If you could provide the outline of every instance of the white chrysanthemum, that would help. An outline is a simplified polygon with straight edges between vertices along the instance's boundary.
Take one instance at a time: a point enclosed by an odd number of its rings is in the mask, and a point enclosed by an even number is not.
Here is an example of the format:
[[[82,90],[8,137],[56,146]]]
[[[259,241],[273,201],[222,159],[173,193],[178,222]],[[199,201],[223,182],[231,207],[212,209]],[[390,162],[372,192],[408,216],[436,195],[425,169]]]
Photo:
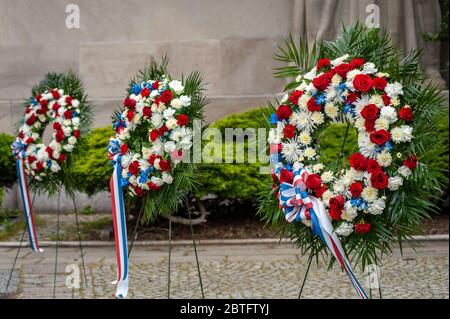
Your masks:
[[[313,68],[313,69],[304,75],[303,78],[307,80],[311,80],[311,81],[316,77],[317,73],[317,69],[315,68]]]
[[[378,198],[372,203],[368,205],[368,212],[373,215],[377,215],[381,214],[384,210],[386,206],[385,201],[383,198]]]
[[[342,81],[343,80],[341,76],[338,74],[334,74],[331,80],[331,84],[334,86],[338,86]]]
[[[169,82],[169,87],[173,90],[178,94],[182,93],[184,90],[184,86],[183,86],[181,81],[175,80],[171,80],[173,81]]]
[[[154,141],[151,148],[152,153],[159,155],[162,155],[163,151],[163,143],[158,139]]]
[[[376,106],[380,108],[381,107],[384,105],[384,102],[381,95],[377,94],[371,96],[370,101],[371,104],[375,104]]]
[[[151,117],[151,122],[155,128],[159,128],[161,127],[163,123],[162,122],[163,118],[161,114],[159,113],[153,113]]]
[[[294,139],[290,139],[286,142],[282,143],[282,150],[281,152],[283,156],[288,162],[292,163],[296,161],[303,161],[303,157],[302,152],[300,145],[295,138]]]
[[[334,194],[329,190],[327,190],[323,193],[322,197],[322,201],[324,205],[324,206],[328,207],[329,205],[329,201],[333,196],[334,198]]]
[[[162,182],[166,184],[171,184],[173,182],[173,178],[169,173],[165,172],[163,172],[162,175]]]
[[[395,98],[399,95],[403,95],[403,89],[402,85],[398,82],[393,82],[395,83],[388,83],[385,88],[385,91],[390,98]]]
[[[411,141],[412,137],[412,129],[410,126],[406,125],[401,125],[403,126],[393,128],[391,131],[391,135],[392,139],[395,143],[407,142]]]
[[[307,110],[307,103],[311,97],[311,96],[307,94],[304,94],[299,98],[298,102],[299,108],[303,110]]]
[[[377,162],[383,167],[387,167],[391,165],[392,161],[392,157],[390,153],[387,151],[385,150],[383,151],[377,155]]]
[[[354,124],[358,131],[364,131],[364,133],[366,129],[365,128],[365,119],[361,117],[359,117],[355,120]]]
[[[365,157],[370,158],[374,158],[376,154],[376,144],[375,144],[370,141],[370,137],[367,133],[360,132],[358,135],[358,142],[360,153],[364,155]]]
[[[164,144],[164,150],[169,153],[175,150],[176,149],[176,145],[173,141],[169,141]]]
[[[403,181],[402,177],[398,176],[393,176],[395,177],[389,177],[388,182],[388,188],[393,191],[397,190],[403,185]]]
[[[353,225],[349,223],[345,222],[342,222],[336,229],[335,231],[338,236],[345,237],[349,235],[353,232]]]
[[[72,145],[76,144],[77,142],[77,138],[74,136],[70,136],[68,139],[68,143]]]
[[[299,138],[299,142],[304,145],[308,145],[310,144],[312,140],[310,134],[307,132],[302,132],[301,134],[300,132]]]
[[[400,105],[400,99],[396,98],[392,98],[394,99],[391,99],[391,105],[393,105],[394,107],[398,107],[396,106]]]
[[[331,171],[326,171],[321,175],[321,179],[324,183],[328,183],[331,182],[334,178],[333,172]]]
[[[393,122],[397,121],[397,113],[394,107],[389,106],[385,106],[381,108],[380,113],[381,116],[386,118],[387,119],[392,123],[395,123]]]
[[[169,118],[173,117],[173,116],[175,113],[176,112],[174,108],[168,107],[170,108],[165,109],[163,112],[163,116],[165,119],[169,119]]]
[[[345,191],[345,183],[341,180],[337,180],[333,185],[333,190],[338,193],[344,193]]]
[[[329,102],[329,103],[326,104],[324,110],[325,114],[332,119],[335,119],[338,115],[339,109],[334,104]]]
[[[320,112],[313,112],[312,116],[311,117],[313,123],[317,125],[324,123],[324,115]]]
[[[173,118],[169,118],[166,122],[166,126],[171,130],[172,130],[178,127],[178,123],[176,119],[172,117]]]
[[[330,62],[333,67],[337,66],[341,64],[346,60],[348,59],[349,55],[347,54],[344,55],[331,61]]]
[[[139,168],[141,171],[145,171],[146,169],[150,167],[150,163],[146,160],[145,159],[141,159],[137,162],[139,163]]]
[[[374,202],[378,197],[378,191],[376,188],[370,187],[365,187],[362,192],[361,195],[361,197],[365,200],[370,203]]]
[[[406,166],[402,165],[402,166],[398,168],[397,172],[401,175],[405,177],[409,177],[407,176],[411,175],[412,171]]]
[[[297,125],[296,125],[299,130],[302,131],[304,130],[310,132],[314,127],[315,126],[311,118],[311,112],[305,112],[301,111],[303,112],[298,112]]]
[[[308,158],[309,159],[313,159],[315,157],[316,153],[315,149],[310,147],[307,147],[304,151],[304,156]]]
[[[152,154],[151,149],[147,147],[142,147],[142,156],[145,158],[149,158]]]
[[[335,87],[331,85],[325,90],[326,99],[328,100],[332,100],[337,96],[337,92],[336,87]]]
[[[324,165],[321,163],[317,163],[319,164],[314,164],[312,167],[313,172],[317,173],[324,169]]]
[[[370,62],[366,62],[363,67],[363,68],[362,72],[366,74],[373,74],[377,72],[378,71],[374,63]]]
[[[388,130],[389,128],[390,122],[387,118],[383,117],[379,117],[375,122],[375,129],[378,130]]]
[[[365,175],[365,171],[360,171],[353,169],[355,168],[350,168],[350,170],[353,180],[360,181],[364,179]]]
[[[341,218],[346,221],[351,222],[355,219],[358,214],[357,211],[357,207],[352,207],[350,203],[348,202],[347,201],[344,207],[346,207],[341,215]]]
[[[191,102],[191,98],[188,96],[182,95],[181,97],[180,95],[180,100],[182,104],[183,107],[187,107],[190,106]]]

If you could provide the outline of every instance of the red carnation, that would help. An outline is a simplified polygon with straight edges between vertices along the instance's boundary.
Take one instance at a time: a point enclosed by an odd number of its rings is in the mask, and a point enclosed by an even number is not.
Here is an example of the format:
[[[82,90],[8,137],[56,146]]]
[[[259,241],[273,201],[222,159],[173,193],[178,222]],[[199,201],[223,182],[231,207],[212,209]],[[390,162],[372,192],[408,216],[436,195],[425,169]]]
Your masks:
[[[314,190],[314,193],[316,197],[320,198],[322,197],[324,193],[327,189],[326,185],[322,185],[322,186]]]
[[[128,171],[129,169],[129,172],[133,175],[137,175],[139,171],[139,162],[137,161],[133,161],[129,166]]]
[[[155,90],[159,88],[160,81],[158,80],[159,81],[155,81],[152,85],[152,89]]]
[[[154,165],[154,163],[156,159],[161,159],[161,156],[155,154],[151,154],[149,158],[149,162],[153,167]]]
[[[162,92],[161,96],[159,97],[161,97],[161,101],[165,104],[167,104],[172,100],[173,96],[172,92],[169,90],[164,90],[166,91]]]
[[[291,116],[292,112],[291,108],[287,105],[280,105],[277,111],[276,110],[276,115],[279,121],[280,120],[287,119]]]
[[[357,100],[358,96],[357,94],[352,92],[348,94],[345,100],[345,104],[350,103],[348,104],[352,104]]]
[[[74,130],[73,132],[73,136],[77,138],[77,139],[80,138],[80,131],[78,130]]]
[[[310,112],[320,112],[321,110],[321,106],[317,104],[317,102],[315,98],[310,98],[307,103],[307,107]]]
[[[364,60],[366,59],[360,58],[354,58],[354,59],[350,61],[350,65],[352,69],[358,68],[364,65],[366,61]]]
[[[64,140],[65,138],[64,132],[61,130],[57,130],[55,137],[57,142],[60,142]]]
[[[299,90],[295,90],[297,91],[292,92],[289,97],[289,101],[290,100],[292,104],[297,105],[298,105],[298,101],[299,99],[303,94],[303,92]]]
[[[57,90],[53,90],[51,94],[52,94],[53,98],[57,100],[58,99],[60,98],[60,95],[58,91]]]
[[[349,158],[350,166],[356,170],[360,171],[364,171],[366,169],[367,165],[367,158],[363,155],[360,153],[359,152],[352,154]]]
[[[144,191],[142,190],[143,189],[137,186],[135,186],[134,189],[134,191],[138,197],[143,197],[144,195]]]
[[[380,168],[379,170],[373,171],[370,178],[372,186],[375,188],[379,189],[383,189],[387,187],[388,185],[388,177]]]
[[[371,133],[370,136],[370,141],[378,145],[384,145],[390,138],[390,133],[387,131],[383,129],[382,130],[378,130]]]
[[[350,64],[344,63],[341,64],[337,66],[333,69],[336,73],[344,79],[346,79],[347,74],[350,70]]]
[[[130,98],[131,97],[126,97],[123,103],[123,105],[127,108],[134,108],[136,106],[136,102],[135,100]]]
[[[165,133],[169,131],[168,127],[164,124],[165,125],[162,125],[159,129],[159,133],[161,136],[165,134]]]
[[[71,119],[72,117],[72,111],[70,110],[66,110],[64,113],[64,117],[67,119]]]
[[[327,58],[321,58],[323,59],[319,59],[318,62],[317,66],[317,70],[319,70],[324,67],[329,67],[330,65],[330,60]]]
[[[71,96],[67,96],[65,99],[65,101],[67,105],[71,105],[72,103],[73,98]]]
[[[287,124],[284,129],[284,137],[289,138],[293,138],[295,135],[295,126],[288,124]]]
[[[375,120],[378,116],[379,111],[378,107],[374,104],[369,104],[365,106],[364,107],[361,111],[361,115],[364,119],[369,120]]]
[[[153,142],[160,136],[159,131],[155,129],[153,129],[150,133],[150,140]]]
[[[142,89],[141,93],[140,93],[142,97],[146,97],[150,94],[150,90],[146,87],[147,88]]]
[[[382,99],[385,106],[389,106],[391,104],[391,100],[389,96],[385,93],[382,95]]]
[[[40,102],[40,101],[42,97],[40,93],[39,95],[38,95],[35,97],[36,101]]]
[[[403,161],[403,165],[407,167],[411,170],[415,168],[417,165],[417,157],[414,155],[410,155],[408,158]]]
[[[158,190],[160,187],[154,183],[153,182],[149,182],[148,185],[150,190]]]
[[[329,213],[332,219],[335,220],[340,220],[341,218],[342,211],[344,208],[345,198],[341,195],[337,195],[339,196],[332,197],[329,201],[329,207],[330,205]]]
[[[127,113],[127,118],[129,122],[130,120],[130,123],[133,119],[135,114],[135,110],[134,109],[130,109]]]
[[[177,123],[181,126],[185,126],[188,122],[189,120],[188,116],[184,115],[186,114],[182,114],[180,115],[179,115],[177,119]]]
[[[363,190],[363,185],[359,182],[355,182],[351,184],[349,189],[351,193],[354,198],[359,198]]]
[[[284,168],[283,168],[280,173],[280,184],[284,182],[285,183],[289,183],[290,185],[293,181],[293,172],[291,171],[289,171]]]
[[[364,222],[362,223],[356,224],[354,225],[355,231],[358,234],[364,234],[369,232],[371,228],[371,224],[369,223]]]
[[[126,144],[122,144],[120,148],[120,151],[122,155],[126,154],[128,150],[128,145]]]
[[[28,144],[29,144],[33,143],[33,139],[30,137],[26,139],[25,143]]]
[[[143,116],[146,117],[150,117],[152,114],[151,108],[147,106],[143,108]]]
[[[170,162],[166,160],[161,159],[159,163],[159,166],[162,171],[169,171],[171,168]]]
[[[60,107],[60,105],[59,104],[55,102],[52,106],[52,110],[56,112],[57,112]]]
[[[56,130],[60,130],[61,128],[61,124],[58,122],[56,122],[53,124],[53,128]]]
[[[63,163],[67,158],[67,156],[65,154],[61,153],[58,159],[58,160],[59,163]]]
[[[315,78],[314,78],[312,82],[314,86],[315,87],[319,90],[324,91],[329,85],[331,81],[331,80],[327,74],[323,74],[319,76]]]
[[[35,160],[36,162],[36,157],[32,155],[29,155],[28,157],[28,161],[30,164],[34,162]]]
[[[370,133],[374,131],[375,129],[375,120],[365,120],[364,124],[366,131]]]
[[[321,186],[322,182],[320,176],[316,174],[311,174],[307,177],[306,182],[306,186],[308,189],[315,190],[319,188]]]
[[[329,210],[329,214],[333,221],[334,220],[341,220],[342,211],[340,211],[333,209],[330,208]]]
[[[387,84],[387,80],[385,78],[379,77],[374,77],[373,82],[374,87],[378,90],[379,90],[383,91],[385,88]]]
[[[406,106],[399,110],[399,115],[400,119],[401,119],[408,122],[412,122],[413,120],[413,113],[410,107],[406,107]]]
[[[381,168],[381,167],[377,161],[373,159],[367,159],[367,172],[371,173],[377,170],[380,170]]]
[[[41,171],[45,168],[44,167],[42,162],[37,162],[36,165],[36,169],[37,171]]]
[[[49,102],[46,100],[42,100],[39,102],[42,107],[47,107]]]
[[[50,159],[53,158],[53,149],[51,147],[47,146],[45,149],[45,150],[48,154],[48,156]]]
[[[354,88],[359,91],[365,93],[369,91],[372,87],[373,85],[373,81],[369,75],[365,74],[360,74],[356,75],[353,81]]]

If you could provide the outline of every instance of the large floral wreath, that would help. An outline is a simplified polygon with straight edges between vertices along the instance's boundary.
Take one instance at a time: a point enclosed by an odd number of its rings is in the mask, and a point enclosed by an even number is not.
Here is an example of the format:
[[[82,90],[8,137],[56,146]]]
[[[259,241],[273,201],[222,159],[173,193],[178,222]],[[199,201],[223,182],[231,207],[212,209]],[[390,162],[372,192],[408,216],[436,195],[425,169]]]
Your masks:
[[[290,223],[285,229],[288,235],[294,238],[301,250],[316,255],[325,247],[313,234],[305,232],[304,224],[311,226],[311,217],[305,209],[293,211],[296,199],[301,204],[300,193],[291,198],[283,196],[286,186],[302,182],[303,205],[309,201],[308,196],[319,199],[324,207],[336,233],[350,252],[363,266],[379,260],[378,252],[390,252],[390,241],[394,239],[403,240],[418,231],[418,225],[433,209],[430,199],[439,191],[439,181],[424,163],[419,163],[417,159],[426,154],[438,141],[433,139],[434,124],[432,120],[443,112],[442,99],[436,89],[430,85],[424,85],[418,65],[419,53],[413,52],[401,61],[399,51],[392,46],[387,35],[376,29],[369,30],[359,24],[349,29],[344,28],[340,37],[334,42],[322,42],[310,51],[302,41],[298,47],[291,39],[275,58],[279,60],[296,64],[276,69],[279,77],[297,77],[287,87],[290,91],[284,96],[277,108],[271,107],[273,112],[269,120],[272,127],[269,133],[273,179],[271,195],[261,200],[260,213],[268,220],[277,221],[280,209],[288,221],[300,221],[304,223]],[[349,155],[347,168],[337,163],[326,165],[320,163],[320,151],[318,141],[326,128],[333,122],[344,122],[357,128],[357,152]]]

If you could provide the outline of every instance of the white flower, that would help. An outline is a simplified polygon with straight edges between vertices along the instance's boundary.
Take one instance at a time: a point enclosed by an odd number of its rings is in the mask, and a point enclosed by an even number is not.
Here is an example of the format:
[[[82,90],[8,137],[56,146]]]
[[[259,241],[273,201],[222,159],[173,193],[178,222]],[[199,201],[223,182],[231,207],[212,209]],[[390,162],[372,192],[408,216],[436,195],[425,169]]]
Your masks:
[[[332,181],[334,177],[334,176],[332,171],[326,171],[321,175],[321,179],[324,183],[328,183]]]
[[[374,158],[376,154],[376,144],[375,144],[370,141],[370,137],[368,134],[364,133],[361,132],[358,136],[358,143],[360,152],[366,157],[369,158]]]
[[[370,104],[370,96],[366,94],[362,94],[361,97],[357,98],[358,99],[354,102],[355,108],[355,112],[356,110],[357,114],[360,114],[361,110],[367,105]]]
[[[173,182],[173,178],[169,173],[165,172],[163,172],[162,175],[162,182],[166,184],[171,184]]]
[[[375,122],[375,129],[377,130],[381,130],[383,129],[388,131],[390,122],[387,118],[383,117],[379,117]]]
[[[184,90],[184,86],[183,86],[181,81],[176,80],[173,80],[169,83],[169,87],[173,90],[178,94],[182,93]]]
[[[77,138],[74,136],[70,136],[68,140],[68,143],[72,145],[76,144],[77,142]]]
[[[312,168],[313,172],[317,173],[318,172],[319,172],[324,169],[324,165],[320,163],[313,165]]]
[[[348,59],[349,55],[347,54],[344,55],[331,61],[330,62],[332,66],[336,66],[341,64],[346,60]]]
[[[376,188],[370,187],[365,187],[362,192],[361,195],[361,197],[365,200],[370,203],[374,202],[378,197],[378,191]]]
[[[320,112],[313,112],[312,116],[311,117],[312,121],[316,124],[319,125],[323,123],[324,123],[324,117],[322,113]]]
[[[303,159],[302,152],[300,146],[300,145],[295,138],[294,139],[290,139],[286,142],[282,142],[282,150],[281,152],[283,156],[288,162],[292,163],[296,161],[302,161]]]
[[[169,141],[164,144],[164,150],[169,153],[175,150],[176,149],[176,145],[173,141]]]
[[[176,98],[172,100],[170,105],[175,109],[180,109],[183,105],[181,100],[177,98]]]
[[[74,148],[74,145],[66,144],[68,145],[65,145],[64,144],[63,149],[68,152],[72,152]]]
[[[151,152],[158,155],[161,155],[163,151],[163,143],[158,139],[154,141],[151,148]]]
[[[346,202],[344,211],[343,212],[341,215],[341,218],[346,221],[351,222],[355,219],[358,214],[357,211],[357,207],[352,207],[350,203],[351,202]]]
[[[338,115],[338,109],[334,104],[329,102],[329,103],[326,104],[324,110],[326,115],[332,119],[335,119]]]
[[[151,182],[157,185],[158,186],[164,185],[163,184],[163,183],[162,179],[155,176],[152,176],[151,178]]]
[[[384,106],[384,102],[382,98],[383,97],[378,94],[374,94],[376,95],[371,96],[370,101],[371,104],[375,104],[376,106],[380,108],[380,107]]]
[[[399,176],[395,176],[393,177],[389,177],[388,182],[388,188],[393,191],[398,190],[403,184],[403,179]]]
[[[380,113],[381,116],[387,119],[392,123],[395,123],[393,122],[397,121],[397,113],[394,107],[389,106],[385,106],[381,108]]]
[[[403,126],[393,128],[391,131],[391,135],[392,139],[395,143],[407,142],[411,141],[412,137],[412,127],[411,127],[407,125],[401,125]]]
[[[151,149],[147,147],[142,147],[142,156],[145,158],[149,158],[152,154]]]
[[[61,169],[60,165],[55,161],[53,160],[52,159],[50,169],[52,172],[56,172],[55,173],[60,171]]]
[[[317,69],[315,68],[313,68],[313,69],[304,75],[303,78],[307,80],[311,80],[311,81],[316,77],[317,73]]]
[[[368,211],[369,213],[374,215],[378,215],[382,213],[386,206],[385,201],[383,198],[378,198],[372,203],[368,205]]]
[[[175,113],[175,109],[170,107],[168,108],[163,111],[163,115],[165,119],[169,119],[169,118],[173,117],[173,116]]]
[[[311,97],[311,96],[307,94],[304,94],[299,98],[298,102],[299,108],[303,110],[307,110],[307,103]]]
[[[377,72],[378,71],[374,63],[368,62],[366,62],[363,67],[363,71],[361,72],[368,74],[373,74]]]
[[[168,128],[172,130],[178,127],[178,123],[176,119],[172,117],[167,120],[166,125]]]
[[[403,93],[402,85],[398,82],[393,82],[395,83],[388,83],[385,88],[385,91],[390,98],[395,98],[399,95],[403,95],[404,91]]]
[[[315,149],[310,147],[307,147],[304,151],[304,156],[308,158],[309,159],[313,159],[315,157],[316,153]]]
[[[399,167],[397,172],[401,175],[405,177],[408,177],[412,173],[410,169],[406,166],[402,165],[404,166]]]
[[[342,222],[336,229],[335,231],[338,236],[342,236],[345,237],[349,235],[353,232],[353,225],[349,223],[345,222]]]
[[[73,108],[77,108],[79,106],[80,102],[79,100],[75,99],[73,99],[71,103]]]
[[[81,125],[80,124],[80,118],[78,117],[74,117],[71,119],[72,125],[77,126]]]
[[[324,204],[327,208],[329,205],[329,200],[333,197],[334,197],[333,193],[329,190],[327,190],[323,193],[322,198],[323,205]]]
[[[299,139],[300,143],[304,145],[308,145],[310,144],[312,140],[310,134],[307,132],[302,132],[301,134],[300,132]]]
[[[182,104],[182,106],[187,107],[191,104],[191,98],[187,96],[183,95],[181,97],[180,95],[180,100]]]
[[[338,74],[334,74],[331,80],[331,83],[335,86],[339,85],[342,81],[343,80],[341,76]]]
[[[159,128],[163,125],[162,120],[163,119],[161,114],[159,113],[153,113],[151,119],[151,121],[153,125],[155,128]]]
[[[387,167],[391,165],[392,161],[392,157],[390,153],[385,150],[382,151],[382,152],[377,155],[377,162],[383,167]]]
[[[145,159],[141,159],[137,162],[139,163],[139,168],[141,171],[145,171],[146,169],[150,167],[150,163],[146,160]]]
[[[156,89],[154,90],[152,90],[150,94],[150,98],[154,99],[156,97],[159,95],[159,91]]]
[[[345,183],[341,180],[337,180],[333,185],[333,190],[338,193],[343,193],[345,190]]]

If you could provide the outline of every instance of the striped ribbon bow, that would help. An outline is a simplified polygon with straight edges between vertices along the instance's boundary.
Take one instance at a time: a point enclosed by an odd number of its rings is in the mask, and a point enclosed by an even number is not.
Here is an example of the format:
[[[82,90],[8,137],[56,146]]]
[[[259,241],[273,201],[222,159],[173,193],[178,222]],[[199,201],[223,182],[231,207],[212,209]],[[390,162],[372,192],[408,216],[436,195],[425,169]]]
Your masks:
[[[356,278],[352,268],[339,239],[333,228],[330,220],[325,208],[320,200],[313,196],[309,195],[306,185],[306,180],[309,174],[302,168],[293,171],[293,184],[285,183],[281,183],[279,194],[279,202],[285,214],[285,217],[288,222],[297,221],[301,221],[307,219],[312,221],[312,232],[319,237],[338,261],[347,274],[357,292],[362,299],[368,299],[367,295],[361,285]]]
[[[114,166],[114,171],[110,181],[110,188],[112,204],[112,209],[114,228],[115,243],[117,260],[117,280],[111,283],[117,285],[117,288],[115,296],[118,298],[125,298],[128,292],[128,262],[126,221],[124,200],[123,189],[120,182],[122,169],[121,164],[121,159],[120,146],[117,140],[112,138],[107,149],[109,157],[112,161]]]
[[[18,179],[22,205],[24,210],[24,214],[29,241],[32,251],[39,252],[43,252],[43,249],[39,248],[39,244],[38,242],[35,223],[32,211],[32,203],[31,203],[29,190],[25,168],[25,164],[24,160],[25,156],[25,149],[26,145],[22,143],[18,137],[11,146],[12,152],[16,159],[16,167]]]

